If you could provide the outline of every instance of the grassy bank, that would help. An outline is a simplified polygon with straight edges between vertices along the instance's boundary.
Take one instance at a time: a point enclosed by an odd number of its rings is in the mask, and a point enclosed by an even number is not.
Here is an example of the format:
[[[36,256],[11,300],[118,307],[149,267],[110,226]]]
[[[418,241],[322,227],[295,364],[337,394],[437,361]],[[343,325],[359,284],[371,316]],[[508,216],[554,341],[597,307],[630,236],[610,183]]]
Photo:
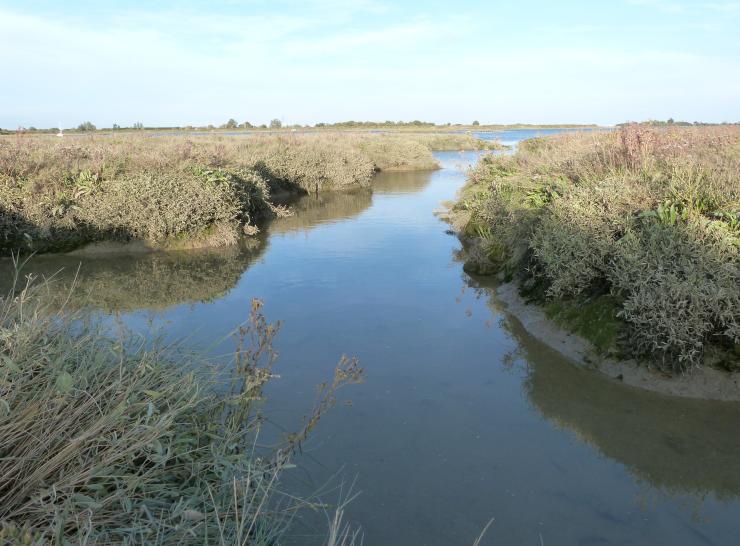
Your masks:
[[[253,234],[263,219],[286,212],[270,199],[277,192],[317,192],[370,186],[375,171],[432,169],[437,167],[431,149],[485,146],[467,134],[443,138],[432,135],[358,135],[337,133],[316,135],[269,135],[242,137],[155,137],[142,135],[57,137],[49,136],[17,136],[0,139],[0,250],[65,251],[96,240],[143,241],[167,248],[233,244],[242,233]]]
[[[210,362],[170,347],[152,346],[131,335],[114,337],[89,325],[84,316],[47,305],[47,285],[18,286],[0,302],[0,542],[14,544],[277,544],[296,510],[306,503],[279,492],[280,475],[289,467],[290,455],[325,411],[333,405],[336,389],[359,380],[361,372],[354,360],[341,359],[333,381],[324,386],[303,430],[287,437],[283,446],[267,449],[256,448],[263,418],[261,411],[262,390],[271,377],[276,355],[271,345],[280,325],[266,323],[259,301],[253,302],[250,322],[235,332],[241,342],[232,362],[216,371]]]
[[[514,157],[487,157],[478,164],[451,215],[457,229],[475,241],[467,268],[480,272],[497,272],[504,278],[515,279],[527,297],[546,304],[552,318],[588,337],[599,346],[648,358],[670,370],[684,370],[710,359],[731,368],[737,365],[740,339],[740,189],[740,129],[734,127],[658,129],[632,126],[606,133],[560,135],[523,142]]]

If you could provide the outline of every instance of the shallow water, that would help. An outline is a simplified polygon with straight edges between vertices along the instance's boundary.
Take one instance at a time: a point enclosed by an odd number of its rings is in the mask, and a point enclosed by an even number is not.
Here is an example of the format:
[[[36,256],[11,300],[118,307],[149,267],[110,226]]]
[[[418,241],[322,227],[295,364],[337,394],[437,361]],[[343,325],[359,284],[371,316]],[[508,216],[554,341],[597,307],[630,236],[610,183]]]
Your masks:
[[[485,279],[469,278],[457,257],[461,245],[432,211],[454,197],[477,153],[437,153],[445,168],[436,172],[381,174],[372,190],[304,198],[295,204],[296,216],[273,222],[262,236],[240,247],[192,252],[83,258],[77,288],[104,317],[141,331],[153,324],[168,336],[217,352],[228,351],[231,341],[215,344],[247,317],[251,297],[263,298],[268,317],[285,321],[277,343],[281,356],[276,371],[282,376],[270,385],[268,411],[272,423],[294,430],[314,401],[315,385],[329,378],[341,354],[357,355],[366,372],[366,383],[341,391],[342,403],[320,422],[284,486],[300,492],[313,492],[337,474],[332,483],[356,481],[355,489],[362,493],[348,507],[347,518],[362,525],[366,544],[471,544],[492,517],[493,523],[481,544],[503,545],[616,544],[737,544],[740,512],[740,404],[687,401],[639,391],[592,372],[579,370],[533,339],[499,308]],[[320,544],[325,516],[308,514],[293,525],[294,544]],[[58,285],[60,297],[80,258],[37,257],[30,267],[48,273],[65,266]],[[323,496],[335,501],[335,490]]]
[[[603,128],[572,128],[560,129],[547,128],[543,129],[524,129],[474,132],[473,135],[484,140],[497,140],[503,144],[508,146],[515,147],[520,141],[531,138],[540,137],[562,133],[566,133],[590,131],[603,131],[609,129]]]

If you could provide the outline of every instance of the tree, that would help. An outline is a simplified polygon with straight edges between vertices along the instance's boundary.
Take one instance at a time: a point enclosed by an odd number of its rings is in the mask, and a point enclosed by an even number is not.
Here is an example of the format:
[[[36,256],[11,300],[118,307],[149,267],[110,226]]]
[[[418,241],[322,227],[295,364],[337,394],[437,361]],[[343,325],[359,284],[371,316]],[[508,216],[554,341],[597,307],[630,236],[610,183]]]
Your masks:
[[[473,121],[472,125],[475,126],[479,126],[480,124],[481,123],[477,120]]]
[[[143,129],[143,125],[141,122],[137,122],[133,124],[133,128],[138,130],[142,130]]]
[[[232,118],[230,119],[229,119],[225,125],[225,128],[228,129],[236,129],[238,126],[238,124],[236,120]]]
[[[120,129],[120,126],[119,125],[114,123],[112,126],[113,131],[114,130],[116,130]]]
[[[87,132],[96,130],[96,126],[89,121],[85,121],[79,125],[77,129],[81,131]]]
[[[249,129],[254,127],[250,122],[246,121],[239,126],[245,129]]]
[[[271,120],[270,125],[269,125],[271,129],[278,129],[282,127],[282,123],[278,118]]]

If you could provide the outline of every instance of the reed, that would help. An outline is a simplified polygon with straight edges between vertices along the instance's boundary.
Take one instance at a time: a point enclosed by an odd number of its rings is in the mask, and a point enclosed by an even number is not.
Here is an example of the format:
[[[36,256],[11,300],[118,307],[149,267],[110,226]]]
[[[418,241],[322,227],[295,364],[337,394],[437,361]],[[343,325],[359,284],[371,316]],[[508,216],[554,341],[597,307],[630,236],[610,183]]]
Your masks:
[[[277,356],[272,344],[280,325],[266,322],[259,301],[253,300],[249,322],[234,331],[240,343],[230,364],[220,366],[178,348],[124,334],[115,336],[93,325],[84,314],[48,304],[48,283],[17,284],[0,301],[0,539],[3,543],[168,544],[275,544],[305,502],[279,492],[280,477],[290,466],[290,455],[333,403],[337,389],[362,378],[356,360],[341,359],[333,382],[327,383],[304,428],[287,438],[278,448],[259,448],[263,388],[273,377],[272,368]]]

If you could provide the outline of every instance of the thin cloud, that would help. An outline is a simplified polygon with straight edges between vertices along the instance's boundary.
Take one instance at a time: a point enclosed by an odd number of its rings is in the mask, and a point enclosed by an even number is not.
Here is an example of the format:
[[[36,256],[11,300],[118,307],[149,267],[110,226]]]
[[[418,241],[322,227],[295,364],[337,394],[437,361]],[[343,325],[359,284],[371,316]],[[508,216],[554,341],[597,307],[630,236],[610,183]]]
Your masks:
[[[514,13],[483,7],[425,12],[372,2],[331,10],[339,0],[318,0],[274,4],[255,0],[253,9],[236,2],[234,13],[210,9],[206,12],[171,10],[52,14],[0,8],[0,64],[6,85],[0,87],[0,127],[28,126],[75,125],[88,118],[99,126],[140,121],[152,125],[217,123],[232,117],[261,123],[275,117],[302,123],[343,119],[424,119],[450,121],[480,119],[542,122],[572,120],[608,122],[636,119],[632,104],[638,104],[653,117],[718,120],[740,118],[736,97],[740,95],[740,43],[729,30],[732,16],[721,17],[718,5],[705,17],[666,17],[658,13],[613,23],[598,17],[558,21],[532,18],[527,10],[512,8]],[[702,25],[716,25],[714,33],[683,32],[677,41],[675,29],[698,29]],[[631,0],[644,7],[648,0]]]
[[[724,13],[740,13],[740,2],[733,1],[731,2],[683,2],[667,0],[626,0],[626,3],[633,6],[651,7],[667,13],[671,13],[678,14],[690,12],[695,13],[700,13],[704,11],[710,11]]]

